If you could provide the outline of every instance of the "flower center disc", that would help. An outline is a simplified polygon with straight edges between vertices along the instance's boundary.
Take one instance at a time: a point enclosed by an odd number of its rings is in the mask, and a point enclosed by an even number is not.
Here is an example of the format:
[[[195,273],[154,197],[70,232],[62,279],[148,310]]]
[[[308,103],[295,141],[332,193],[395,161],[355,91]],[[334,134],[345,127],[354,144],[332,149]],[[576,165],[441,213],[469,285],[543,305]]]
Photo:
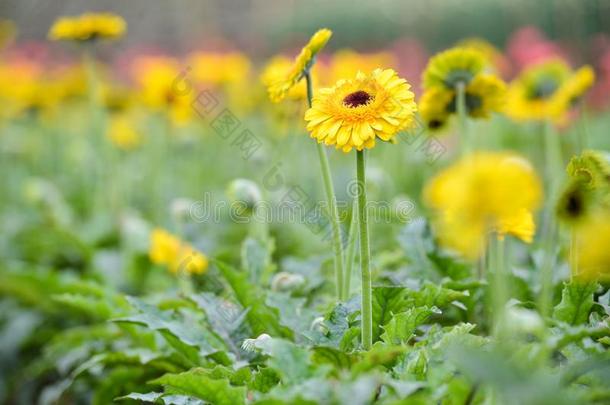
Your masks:
[[[366,104],[373,98],[370,94],[362,90],[360,90],[349,94],[343,99],[343,103],[351,108],[355,108]]]

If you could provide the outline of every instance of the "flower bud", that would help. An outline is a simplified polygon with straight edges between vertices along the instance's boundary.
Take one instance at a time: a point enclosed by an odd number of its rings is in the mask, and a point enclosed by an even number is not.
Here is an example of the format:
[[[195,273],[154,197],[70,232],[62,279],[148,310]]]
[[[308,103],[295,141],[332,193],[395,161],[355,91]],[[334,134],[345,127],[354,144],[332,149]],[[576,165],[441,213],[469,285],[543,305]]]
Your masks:
[[[278,272],[273,278],[271,283],[271,287],[273,291],[293,291],[298,289],[304,285],[305,281],[304,277],[299,274],[295,274],[287,272]]]
[[[260,190],[256,183],[250,180],[238,178],[232,181],[227,188],[227,194],[230,200],[232,206],[236,205],[235,208],[239,209],[240,212],[247,214],[252,214],[257,205],[262,201],[262,195]]]

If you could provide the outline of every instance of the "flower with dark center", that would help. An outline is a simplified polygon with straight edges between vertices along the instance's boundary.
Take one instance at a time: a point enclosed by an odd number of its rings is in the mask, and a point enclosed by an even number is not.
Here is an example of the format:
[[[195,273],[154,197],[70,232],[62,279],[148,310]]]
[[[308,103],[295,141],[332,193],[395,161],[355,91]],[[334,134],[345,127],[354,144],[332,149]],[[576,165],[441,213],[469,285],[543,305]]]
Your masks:
[[[361,90],[349,94],[343,99],[343,103],[351,108],[355,108],[360,106],[365,105],[374,98],[374,97],[365,91]]]

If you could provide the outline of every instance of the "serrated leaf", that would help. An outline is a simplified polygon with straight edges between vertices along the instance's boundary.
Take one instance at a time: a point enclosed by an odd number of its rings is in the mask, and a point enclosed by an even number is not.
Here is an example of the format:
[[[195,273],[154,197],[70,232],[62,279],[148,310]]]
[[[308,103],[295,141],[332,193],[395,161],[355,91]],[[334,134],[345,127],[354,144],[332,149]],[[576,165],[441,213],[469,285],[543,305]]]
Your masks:
[[[189,322],[176,318],[172,312],[168,311],[161,311],[156,307],[133,297],[128,298],[130,304],[139,312],[134,315],[113,320],[114,322],[123,323],[130,323],[142,325],[154,331],[159,331],[169,344],[181,353],[192,362],[196,363],[199,356],[207,356],[219,352],[223,348],[213,346],[210,342],[215,340],[208,330],[195,322]]]
[[[246,387],[235,387],[231,385],[227,379],[215,379],[210,377],[208,371],[200,368],[195,368],[183,373],[175,374],[167,374],[150,382],[152,384],[162,385],[165,389],[165,393],[191,396],[216,405],[236,405],[245,404],[246,391]]]
[[[53,300],[63,306],[63,307],[86,315],[93,319],[102,320],[106,320],[115,314],[112,307],[105,300],[80,294],[65,293],[63,294],[58,294],[51,296]]]
[[[593,282],[581,282],[575,280],[564,284],[561,302],[554,308],[553,317],[557,320],[572,325],[577,325],[587,323],[589,315],[594,303],[594,293],[597,288],[597,283]]]
[[[348,354],[341,350],[335,348],[322,346],[317,346],[312,348],[312,354],[311,359],[314,364],[328,364],[332,365],[335,369],[348,369],[352,366],[355,361],[355,359],[353,355]]]
[[[455,301],[462,301],[468,298],[468,294],[462,291],[458,291],[443,287],[439,285],[428,282],[426,282],[423,287],[416,291],[409,291],[407,294],[412,306],[420,307],[422,306],[443,308]]]
[[[381,336],[381,339],[386,343],[395,345],[406,344],[414,335],[416,328],[422,324],[434,313],[440,313],[440,311],[434,307],[433,308],[423,307],[416,308],[412,308],[394,315],[388,323],[382,326],[384,332]]]
[[[217,266],[230,285],[237,299],[242,306],[248,310],[246,317],[255,335],[266,333],[272,336],[288,337],[293,338],[293,332],[288,328],[280,324],[279,319],[279,312],[277,309],[268,307],[265,303],[266,301],[264,293],[256,286],[249,282],[247,273],[238,270],[220,261],[216,261]]]
[[[381,325],[387,324],[392,318],[393,314],[402,312],[408,308],[409,304],[407,300],[407,289],[403,287],[387,287],[374,287],[372,296],[373,322],[373,342],[378,341],[382,332]]]

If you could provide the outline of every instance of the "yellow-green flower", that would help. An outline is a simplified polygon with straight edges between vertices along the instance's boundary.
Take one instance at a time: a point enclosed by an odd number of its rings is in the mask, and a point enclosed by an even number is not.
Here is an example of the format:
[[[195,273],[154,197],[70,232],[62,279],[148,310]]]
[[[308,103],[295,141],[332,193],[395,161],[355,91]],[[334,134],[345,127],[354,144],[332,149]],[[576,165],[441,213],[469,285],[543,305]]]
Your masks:
[[[62,17],[55,21],[49,32],[48,37],[53,40],[64,40],[87,41],[98,39],[116,39],[122,37],[126,31],[126,22],[121,16],[111,13],[86,13],[79,16],[69,17]]]
[[[328,29],[321,29],[314,34],[296,58],[291,66],[284,72],[279,73],[276,78],[271,78],[268,82],[267,87],[270,99],[274,102],[281,102],[284,98],[291,88],[295,86],[303,76],[306,70],[310,68],[316,55],[322,50],[332,35],[332,31]]]
[[[154,263],[166,266],[172,273],[184,272],[188,274],[200,274],[206,272],[208,265],[208,260],[206,256],[192,247],[191,245],[182,241],[177,237],[162,229],[156,228],[151,233],[149,253],[150,260]]]
[[[498,77],[485,71],[487,64],[485,57],[479,51],[469,48],[462,48],[458,47],[442,52],[431,59],[423,75],[424,93],[420,101],[422,117],[426,123],[429,129],[438,129],[443,127],[450,115],[457,112],[457,90],[460,83],[464,86],[466,114],[474,118],[488,118],[492,112],[500,111],[503,106],[506,84]]]
[[[319,90],[313,100],[312,107],[304,113],[308,130],[313,138],[349,153],[354,148],[360,150],[373,148],[377,138],[386,141],[393,140],[397,133],[412,126],[414,122],[414,115],[417,108],[409,85],[406,80],[401,78],[391,69],[378,69],[367,75],[361,72],[353,79],[341,80],[332,87]]]
[[[542,197],[542,187],[539,179],[529,162],[515,154],[502,152],[483,152],[465,157],[433,178],[424,190],[424,200],[436,213],[435,228],[442,244],[461,253],[466,257],[474,259],[484,251],[486,235],[490,232],[495,232],[501,235],[510,234],[528,243],[532,241],[535,230],[533,219],[533,211],[538,208]]]

